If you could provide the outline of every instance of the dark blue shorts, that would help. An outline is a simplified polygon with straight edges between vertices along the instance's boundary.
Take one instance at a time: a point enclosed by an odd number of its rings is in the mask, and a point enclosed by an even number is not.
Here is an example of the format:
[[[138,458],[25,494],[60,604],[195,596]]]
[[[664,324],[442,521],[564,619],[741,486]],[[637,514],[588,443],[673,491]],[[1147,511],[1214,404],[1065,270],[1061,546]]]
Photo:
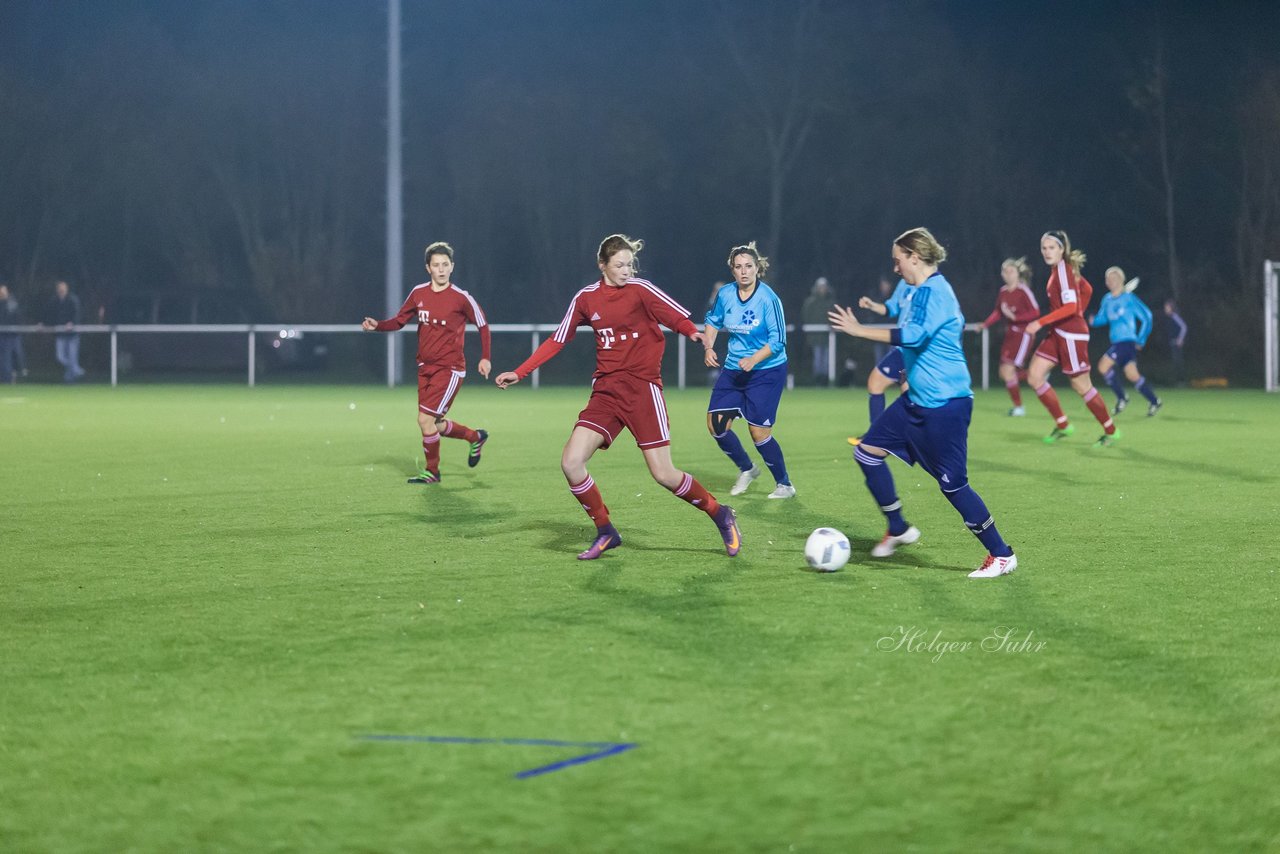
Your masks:
[[[776,423],[777,411],[782,393],[786,385],[788,367],[785,363],[771,368],[746,371],[724,369],[720,374],[712,390],[708,412],[736,412],[751,425],[771,427]]]
[[[911,403],[909,393],[899,396],[872,425],[862,439],[861,445],[882,448],[910,465],[918,465],[936,479],[944,492],[953,492],[967,484],[967,433],[971,418],[974,399],[968,397],[952,399],[938,408],[924,408]]]
[[[1106,351],[1106,356],[1114,361],[1116,368],[1122,368],[1131,362],[1136,361],[1137,355],[1137,349],[1136,342],[1130,341],[1113,343],[1110,348]]]
[[[875,369],[894,382],[901,383],[905,378],[905,365],[902,350],[896,346],[890,348],[887,354],[876,364]]]

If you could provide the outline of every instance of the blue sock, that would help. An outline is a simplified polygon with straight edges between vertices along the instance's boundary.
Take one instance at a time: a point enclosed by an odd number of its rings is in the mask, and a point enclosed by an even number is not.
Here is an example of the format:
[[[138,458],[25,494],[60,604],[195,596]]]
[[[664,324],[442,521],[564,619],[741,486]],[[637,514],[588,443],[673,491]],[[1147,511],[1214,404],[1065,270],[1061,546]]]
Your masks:
[[[1158,403],[1158,398],[1153,389],[1144,376],[1140,376],[1134,387],[1147,399],[1149,403],[1154,404]]]
[[[781,448],[775,437],[771,436],[762,443],[756,443],[756,448],[771,472],[776,482],[780,485],[789,485],[790,481]]]
[[[901,512],[901,502],[897,496],[893,479],[886,463],[886,459],[867,453],[860,446],[854,450],[854,458],[862,470],[868,488],[888,522],[888,531],[892,536],[904,533],[909,526]]]
[[[886,401],[884,392],[879,394],[869,394],[869,407],[870,423],[874,423],[879,416],[886,410]]]
[[[1121,379],[1114,368],[1104,373],[1104,380],[1116,395],[1118,401],[1126,398]]]
[[[722,434],[714,436],[719,447],[734,463],[743,472],[749,471],[753,466],[749,456],[743,447],[737,435],[731,430],[727,430]]]
[[[995,525],[992,517],[981,498],[968,484],[952,492],[943,492],[947,498],[960,513],[966,525],[988,550],[989,554],[999,557],[1006,557],[1014,553],[1002,538]]]

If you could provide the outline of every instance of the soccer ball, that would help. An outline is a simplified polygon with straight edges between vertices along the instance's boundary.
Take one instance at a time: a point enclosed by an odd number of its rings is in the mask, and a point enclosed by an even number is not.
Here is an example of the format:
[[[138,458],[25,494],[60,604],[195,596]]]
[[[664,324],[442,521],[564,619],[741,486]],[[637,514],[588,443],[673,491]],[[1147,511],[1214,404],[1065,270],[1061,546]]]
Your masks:
[[[808,565],[814,569],[823,572],[833,572],[846,565],[851,553],[848,538],[841,532],[832,528],[824,527],[813,531],[806,541],[804,553]]]

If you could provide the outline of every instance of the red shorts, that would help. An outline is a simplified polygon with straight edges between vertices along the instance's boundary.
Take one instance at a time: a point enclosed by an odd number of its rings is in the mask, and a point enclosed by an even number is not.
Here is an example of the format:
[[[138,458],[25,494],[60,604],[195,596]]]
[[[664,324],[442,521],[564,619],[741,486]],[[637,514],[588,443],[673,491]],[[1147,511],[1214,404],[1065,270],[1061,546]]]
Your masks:
[[[420,411],[438,417],[443,417],[448,411],[461,386],[466,374],[448,367],[446,366],[419,366],[418,381],[418,397]]]
[[[1049,330],[1034,354],[1058,365],[1065,376],[1072,376],[1088,373],[1091,367],[1088,353],[1089,333],[1070,332],[1055,328]]]
[[[1005,333],[1000,352],[999,361],[1003,364],[1010,364],[1020,368],[1025,367],[1031,351],[1032,336],[1023,330],[1016,330],[1012,328],[1008,328]]]
[[[670,445],[669,424],[661,386],[624,373],[618,373],[599,377],[594,381],[591,396],[586,406],[580,413],[574,426],[582,426],[601,434],[605,439],[604,448],[608,448],[624,427],[628,428],[641,449]]]

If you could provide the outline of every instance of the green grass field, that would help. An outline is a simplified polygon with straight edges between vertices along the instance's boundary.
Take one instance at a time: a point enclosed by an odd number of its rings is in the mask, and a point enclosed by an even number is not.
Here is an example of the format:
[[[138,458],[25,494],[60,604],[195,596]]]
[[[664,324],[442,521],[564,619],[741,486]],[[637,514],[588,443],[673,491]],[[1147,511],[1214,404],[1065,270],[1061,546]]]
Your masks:
[[[1080,432],[1058,447],[1040,442],[1051,423],[1031,397],[1028,419],[1006,419],[1004,391],[979,394],[970,440],[970,477],[1021,559],[1016,574],[988,582],[964,577],[985,555],[927,475],[892,464],[908,516],[925,538],[883,563],[864,557],[883,525],[843,439],[866,420],[862,393],[806,389],[785,395],[779,432],[800,497],[769,502],[767,476],[737,500],[745,550],[728,560],[710,521],[652,482],[628,436],[591,466],[627,543],[591,565],[573,559],[593,532],[559,475],[558,457],[586,388],[499,391],[473,381],[452,414],[493,434],[480,467],[467,469],[464,443],[445,441],[443,484],[406,486],[419,452],[411,388],[21,387],[0,394],[0,579],[0,851],[1280,851],[1280,498],[1280,397],[1254,392],[1168,392],[1165,411],[1149,420],[1138,405],[1123,416],[1120,448],[1091,450],[1097,428],[1076,396],[1062,397]],[[724,499],[735,473],[704,431],[705,392],[669,392],[675,461]],[[804,570],[802,542],[820,524],[848,533],[856,557],[829,576]],[[523,779],[516,774],[606,750],[615,743],[635,748]],[[366,736],[461,737],[473,743],[370,739]]]

